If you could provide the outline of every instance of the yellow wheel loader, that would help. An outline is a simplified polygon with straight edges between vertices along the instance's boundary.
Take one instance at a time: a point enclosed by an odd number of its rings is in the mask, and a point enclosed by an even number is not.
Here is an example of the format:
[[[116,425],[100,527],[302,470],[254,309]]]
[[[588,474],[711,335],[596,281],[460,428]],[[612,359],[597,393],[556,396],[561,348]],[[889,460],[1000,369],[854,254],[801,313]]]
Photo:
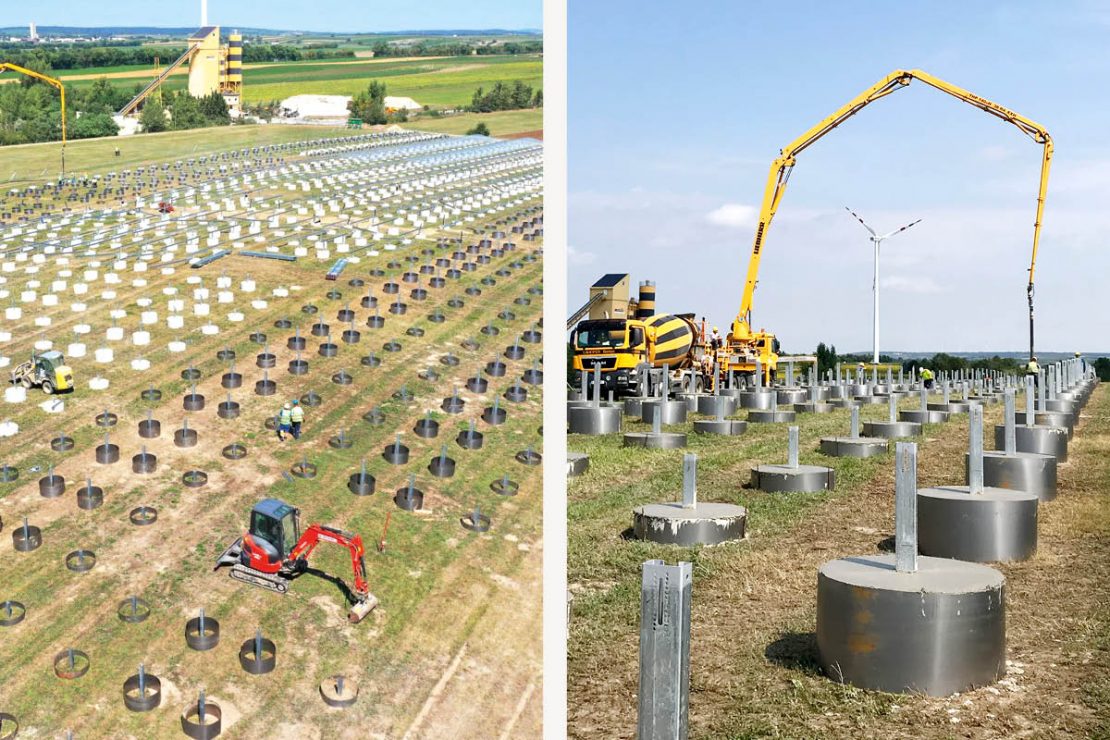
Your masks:
[[[73,389],[73,374],[71,368],[65,364],[65,359],[62,353],[54,350],[37,355],[33,354],[31,359],[18,365],[11,373],[11,383],[20,384],[29,389],[36,386],[41,387],[45,394],[70,391]]]

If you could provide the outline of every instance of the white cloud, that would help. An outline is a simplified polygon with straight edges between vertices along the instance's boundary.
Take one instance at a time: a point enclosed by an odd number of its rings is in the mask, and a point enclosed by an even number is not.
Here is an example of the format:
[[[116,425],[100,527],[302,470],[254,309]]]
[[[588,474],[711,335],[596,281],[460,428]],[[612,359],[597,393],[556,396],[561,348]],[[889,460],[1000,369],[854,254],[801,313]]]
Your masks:
[[[595,253],[578,249],[573,246],[568,245],[567,252],[568,263],[579,266],[592,264],[596,261],[597,257]]]
[[[712,224],[732,228],[747,228],[755,224],[758,213],[755,207],[743,204],[733,203],[726,203],[707,214],[705,219]]]
[[[924,294],[933,294],[945,292],[945,289],[929,277],[892,275],[880,278],[881,288],[903,293]]]

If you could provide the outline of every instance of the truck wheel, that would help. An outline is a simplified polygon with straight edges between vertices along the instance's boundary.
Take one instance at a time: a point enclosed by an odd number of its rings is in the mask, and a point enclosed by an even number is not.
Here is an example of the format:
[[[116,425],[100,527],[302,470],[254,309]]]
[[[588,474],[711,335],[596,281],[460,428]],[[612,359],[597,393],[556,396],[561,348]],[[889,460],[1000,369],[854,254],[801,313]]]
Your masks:
[[[26,389],[30,389],[33,385],[31,379],[27,376],[23,376],[20,380],[21,385]]]
[[[45,394],[50,395],[54,393],[54,389],[53,384],[49,381],[44,381],[42,385],[42,389]]]

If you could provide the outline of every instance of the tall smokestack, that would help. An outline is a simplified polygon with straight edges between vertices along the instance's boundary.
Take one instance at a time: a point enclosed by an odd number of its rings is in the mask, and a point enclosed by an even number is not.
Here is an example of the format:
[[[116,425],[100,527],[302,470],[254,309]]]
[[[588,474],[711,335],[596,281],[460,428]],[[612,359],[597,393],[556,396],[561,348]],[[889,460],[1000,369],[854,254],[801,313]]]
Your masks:
[[[207,0],[201,0],[201,27],[207,27],[208,23]]]

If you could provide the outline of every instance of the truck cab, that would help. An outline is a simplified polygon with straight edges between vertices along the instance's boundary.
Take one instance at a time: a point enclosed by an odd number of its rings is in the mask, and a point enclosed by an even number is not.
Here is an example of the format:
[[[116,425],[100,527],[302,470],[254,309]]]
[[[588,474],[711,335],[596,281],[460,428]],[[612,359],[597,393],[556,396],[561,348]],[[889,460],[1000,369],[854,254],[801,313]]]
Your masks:
[[[762,330],[758,332],[751,332],[738,341],[731,333],[725,343],[717,352],[717,361],[726,379],[730,374],[738,381],[750,386],[754,384],[757,367],[761,370],[763,376],[761,382],[764,387],[771,386],[776,376],[780,345],[779,340],[772,334]]]
[[[639,381],[637,368],[647,362],[648,356],[645,325],[643,321],[618,319],[584,320],[578,324],[574,333],[574,346],[573,369],[577,371],[575,378],[580,385],[583,373],[591,374],[595,366],[600,365],[603,393],[612,390],[616,396],[635,394]],[[591,382],[588,376],[587,383]]]

